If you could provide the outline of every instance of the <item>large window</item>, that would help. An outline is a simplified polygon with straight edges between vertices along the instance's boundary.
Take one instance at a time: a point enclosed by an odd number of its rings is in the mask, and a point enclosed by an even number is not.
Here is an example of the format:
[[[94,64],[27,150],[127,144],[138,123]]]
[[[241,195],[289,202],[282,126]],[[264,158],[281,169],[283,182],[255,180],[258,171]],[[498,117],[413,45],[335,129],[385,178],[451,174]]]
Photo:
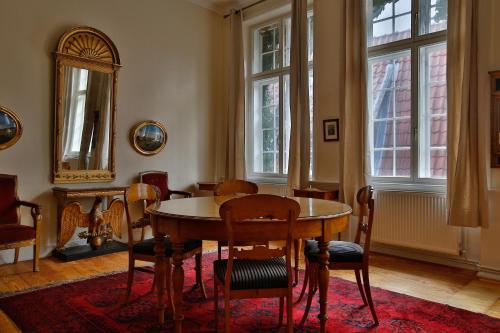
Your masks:
[[[371,175],[379,182],[425,183],[442,184],[446,177],[447,94],[446,85],[446,48],[447,0],[367,0],[368,86],[369,124],[368,147],[371,159]]]
[[[249,30],[250,58],[247,76],[248,97],[247,114],[247,171],[250,178],[268,179],[273,178],[278,179],[286,177],[288,166],[288,156],[290,129],[290,88],[290,46],[291,20],[290,16],[282,16],[264,24],[255,26]],[[309,93],[311,121],[311,134],[312,130],[313,86],[312,82],[313,40],[313,20],[312,11],[308,15],[308,41],[309,81]]]

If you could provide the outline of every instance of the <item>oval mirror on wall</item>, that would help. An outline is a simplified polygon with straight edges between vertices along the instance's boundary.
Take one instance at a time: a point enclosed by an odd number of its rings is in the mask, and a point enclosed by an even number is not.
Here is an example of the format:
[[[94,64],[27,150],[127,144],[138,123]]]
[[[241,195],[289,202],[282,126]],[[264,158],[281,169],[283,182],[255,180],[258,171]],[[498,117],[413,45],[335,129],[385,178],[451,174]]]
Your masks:
[[[13,145],[18,141],[22,134],[22,126],[20,120],[14,112],[4,107],[0,106],[0,150],[5,149]]]

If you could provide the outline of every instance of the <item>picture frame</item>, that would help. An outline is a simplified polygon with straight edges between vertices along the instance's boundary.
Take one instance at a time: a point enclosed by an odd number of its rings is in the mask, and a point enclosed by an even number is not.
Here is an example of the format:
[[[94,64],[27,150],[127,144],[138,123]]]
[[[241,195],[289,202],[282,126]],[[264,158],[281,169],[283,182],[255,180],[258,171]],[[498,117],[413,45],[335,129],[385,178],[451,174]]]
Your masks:
[[[130,138],[131,144],[135,150],[139,153],[143,155],[154,155],[158,153],[165,147],[167,140],[167,131],[165,127],[160,123],[156,121],[148,120],[149,121],[144,121],[137,124],[131,129],[130,134]]]
[[[20,118],[11,110],[5,107],[0,106],[0,150],[6,149],[15,144],[20,138],[22,134],[23,130]]]
[[[340,137],[340,133],[339,120],[338,118],[336,119],[329,119],[323,120],[323,134],[324,140],[325,142],[332,141],[339,141]]]

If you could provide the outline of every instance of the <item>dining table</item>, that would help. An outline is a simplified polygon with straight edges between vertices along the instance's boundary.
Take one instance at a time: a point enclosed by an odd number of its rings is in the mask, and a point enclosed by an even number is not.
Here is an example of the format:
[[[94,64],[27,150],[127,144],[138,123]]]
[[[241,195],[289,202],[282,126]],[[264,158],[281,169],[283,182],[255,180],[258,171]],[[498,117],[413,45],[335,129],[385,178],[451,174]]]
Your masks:
[[[157,294],[157,307],[159,324],[163,325],[165,318],[165,293],[166,263],[164,238],[169,235],[173,249],[172,259],[173,269],[172,274],[173,296],[173,319],[175,323],[175,333],[181,333],[184,316],[182,304],[184,279],[183,260],[184,243],[193,239],[220,241],[228,241],[226,227],[219,214],[219,207],[226,201],[238,196],[230,196],[221,196],[197,197],[164,201],[157,205],[151,205],[146,210],[150,214],[155,242],[154,250],[156,258],[155,267],[155,278]],[[325,332],[327,318],[327,300],[329,276],[328,265],[329,256],[328,249],[328,242],[333,239],[334,235],[346,229],[352,209],[349,205],[334,201],[321,199],[297,197],[289,197],[300,204],[301,211],[294,228],[293,238],[298,239],[316,238],[320,251],[318,276],[320,313],[318,317],[320,321],[321,332]],[[246,227],[243,233],[234,235],[236,240],[246,240],[251,239],[258,242],[266,233],[272,232],[274,223],[282,223],[279,221],[267,220],[266,222],[258,221],[251,221],[245,222]]]

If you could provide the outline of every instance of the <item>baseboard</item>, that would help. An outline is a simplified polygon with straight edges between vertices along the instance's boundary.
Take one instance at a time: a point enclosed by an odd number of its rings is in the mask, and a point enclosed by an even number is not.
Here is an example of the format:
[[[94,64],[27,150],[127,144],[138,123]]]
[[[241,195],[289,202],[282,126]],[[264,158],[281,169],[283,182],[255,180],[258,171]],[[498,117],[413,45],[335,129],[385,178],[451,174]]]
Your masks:
[[[379,253],[421,261],[433,263],[447,266],[478,271],[479,269],[478,261],[472,261],[462,257],[420,250],[389,245],[373,242],[371,245],[371,251]]]
[[[492,268],[481,266],[480,265],[478,274],[477,275],[478,278],[491,280],[500,281],[500,270]]]

